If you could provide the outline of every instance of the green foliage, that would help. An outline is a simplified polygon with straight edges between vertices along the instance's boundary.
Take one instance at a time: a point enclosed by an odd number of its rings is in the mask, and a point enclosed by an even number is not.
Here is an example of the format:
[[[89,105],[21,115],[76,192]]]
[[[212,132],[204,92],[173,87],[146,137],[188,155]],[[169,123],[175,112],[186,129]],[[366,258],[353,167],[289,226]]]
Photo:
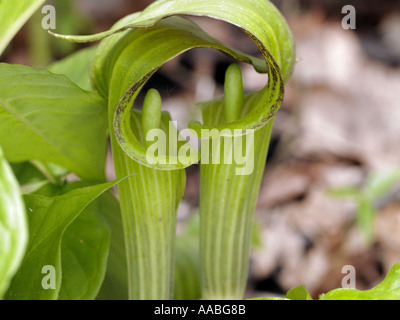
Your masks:
[[[400,262],[397,262],[390,270],[383,281],[373,288],[364,291],[350,288],[339,288],[320,295],[320,300],[400,300]],[[276,298],[272,297],[249,299],[252,300],[313,300],[305,288],[305,286],[300,286],[289,290],[285,298]]]
[[[400,179],[400,171],[396,169],[379,172],[375,172],[369,175],[364,185],[360,188],[350,186],[346,186],[338,188],[329,189],[328,194],[334,197],[341,198],[349,198],[356,202],[357,205],[356,220],[357,225],[363,233],[367,242],[372,243],[373,239],[373,226],[377,210],[377,203],[382,196],[383,198]]]
[[[299,286],[293,288],[289,290],[284,298],[282,297],[268,297],[254,298],[248,300],[313,300],[312,298],[306,289],[305,286]]]
[[[79,1],[75,0],[67,0],[69,1],[61,0],[52,0],[52,4],[53,4],[57,12],[57,16],[56,31],[60,33],[69,33],[67,34],[85,32],[85,31],[93,29],[94,25],[92,20],[85,11],[81,9],[79,5]],[[56,56],[65,56],[73,51],[78,46],[74,43],[69,43],[64,41],[60,41],[51,37],[48,37],[50,41],[52,51],[53,51]],[[76,67],[73,69],[77,69]]]
[[[225,21],[241,27],[260,41],[259,45],[263,46],[264,51],[270,52],[274,58],[282,68],[284,77],[287,81],[291,73],[294,63],[294,45],[290,31],[285,21],[280,13],[272,3],[268,1],[258,0],[231,0],[222,2],[203,0],[160,0],[153,3],[140,13],[135,13],[122,19],[110,30],[95,35],[87,36],[72,36],[54,35],[57,37],[69,41],[84,42],[100,40],[106,37],[129,28],[137,28],[150,27],[162,19],[174,15],[183,15],[206,16]]]
[[[313,300],[308,292],[305,287],[306,286],[299,286],[289,290],[286,295],[286,299],[293,300]]]
[[[90,300],[95,299],[102,283],[107,269],[107,262],[110,246],[110,228],[106,217],[110,208],[113,204],[114,198],[108,193],[104,193],[85,208],[82,212],[71,224],[66,230],[63,236],[61,246],[61,257],[62,263],[61,267],[63,279],[59,295],[59,299],[64,300]],[[67,189],[73,189],[77,187],[73,184],[69,184]],[[111,213],[118,213],[118,210]]]
[[[40,189],[49,183],[45,176],[33,163],[29,162],[23,162],[21,163],[15,163],[11,164],[12,169],[21,187],[22,194],[26,194],[33,193]]]
[[[1,0],[0,3],[0,56],[8,44],[21,27],[22,27],[29,18],[46,0]]]
[[[71,81],[83,89],[88,91],[92,90],[89,80],[89,75],[90,65],[93,59],[95,51],[97,50],[97,46],[91,46],[91,47],[80,50],[68,56],[63,59],[52,64],[46,69],[53,73],[66,75]]]
[[[130,172],[128,157],[144,166],[163,170],[180,169],[198,161],[196,152],[190,152],[191,158],[175,159],[170,155],[166,155],[166,164],[148,160],[142,132],[138,129],[147,119],[132,122],[132,109],[137,95],[148,79],[159,67],[180,53],[195,47],[210,47],[230,55],[240,61],[251,63],[258,72],[268,72],[270,81],[264,89],[244,98],[236,86],[241,86],[241,80],[236,81],[241,72],[237,70],[227,77],[226,102],[217,101],[202,105],[203,123],[191,122],[188,126],[200,135],[202,129],[240,129],[243,134],[246,129],[259,129],[254,136],[256,153],[254,173],[244,178],[236,174],[238,167],[230,165],[202,165],[200,210],[204,233],[200,234],[203,270],[203,297],[241,297],[246,280],[254,207],[264,167],[272,124],[271,120],[280,106],[283,96],[283,83],[290,75],[294,62],[293,40],[284,19],[269,1],[248,1],[236,0],[226,1],[222,7],[218,2],[200,1],[162,1],[154,3],[142,12],[131,15],[118,22],[111,30],[92,36],[56,36],[63,39],[82,42],[104,39],[99,46],[92,69],[92,82],[101,95],[109,100],[110,125],[114,128],[115,139],[125,154],[113,143],[114,158],[122,164],[116,173],[123,176]],[[255,41],[264,57],[264,61],[244,54],[228,47],[205,33],[190,20],[174,16],[183,14],[206,16],[226,21],[243,28]],[[222,275],[222,264],[230,269]],[[214,286],[220,288],[221,292],[214,292]],[[148,27],[144,29],[127,30],[126,29]],[[210,241],[217,234],[217,241]],[[209,283],[208,278],[217,279]],[[145,213],[135,213],[135,217]]]
[[[382,282],[373,288],[368,290],[362,291],[354,289],[336,289],[329,292],[325,294],[321,295],[320,299],[323,300],[400,300],[400,261],[392,267]]]
[[[111,232],[111,240],[106,273],[102,286],[96,299],[103,300],[128,300],[128,294],[127,263],[122,220],[120,206],[118,201],[111,193],[107,193],[99,198],[100,206],[101,207]]]
[[[125,231],[131,225],[141,226],[137,230],[125,235],[128,246],[127,250],[132,256],[128,258],[128,281],[139,288],[133,294],[137,297],[146,298],[145,292],[141,290],[143,275],[163,263],[157,262],[164,255],[155,253],[154,257],[147,261],[146,254],[140,254],[141,260],[136,257],[155,241],[155,236],[149,237],[139,231],[142,226],[150,229],[159,228],[159,221],[143,217],[153,216],[152,211],[158,212],[157,208],[149,210],[151,206],[132,203],[132,194],[140,195],[143,189],[148,198],[156,194],[164,209],[163,219],[167,228],[174,219],[175,198],[155,193],[153,190],[158,190],[163,173],[157,170],[179,170],[198,161],[197,153],[188,146],[190,157],[182,159],[169,154],[166,157],[166,163],[159,164],[156,159],[149,159],[144,137],[150,127],[159,126],[164,130],[170,119],[166,114],[161,114],[161,123],[154,114],[149,121],[145,107],[143,114],[132,110],[137,95],[151,75],[165,63],[186,50],[198,47],[210,47],[221,51],[239,60],[253,64],[256,70],[269,73],[270,79],[265,89],[252,96],[251,100],[253,104],[242,111],[239,102],[234,121],[229,123],[217,117],[218,124],[192,122],[189,126],[199,134],[202,128],[233,129],[258,129],[271,119],[279,108],[283,95],[283,81],[280,67],[281,65],[285,80],[291,72],[294,62],[293,42],[287,25],[273,5],[268,2],[231,0],[220,7],[217,2],[191,1],[157,1],[142,12],[131,15],[121,20],[109,31],[91,36],[56,36],[63,39],[81,42],[103,39],[96,53],[91,72],[92,83],[102,96],[109,101],[109,124],[114,130],[111,139],[118,178],[139,171],[145,177],[151,173],[159,178],[145,183],[143,179],[139,179],[129,186],[123,183],[119,186],[123,220]],[[174,16],[183,14],[196,15],[205,15],[245,27],[247,32],[256,40],[264,57],[264,61],[244,54],[230,48],[205,33],[194,23],[184,18]],[[258,142],[262,148],[257,159],[256,173],[238,184],[232,176],[232,198],[243,199],[234,196],[235,192],[248,192],[250,201],[236,207],[243,212],[246,222],[242,231],[244,246],[235,259],[247,261],[250,242],[252,217],[257,191],[262,174],[272,121],[270,121],[265,130],[256,136],[263,137]],[[151,280],[143,284],[148,292],[163,291]],[[244,262],[239,279],[234,281],[243,286],[248,262]],[[236,168],[228,165],[221,172],[221,178],[225,169],[230,171],[229,177]],[[160,280],[171,267],[164,267],[167,271],[158,270]],[[222,179],[218,178],[221,185],[221,191],[225,192]],[[234,203],[227,201],[226,207],[235,207]],[[148,279],[155,279],[154,272],[149,274]],[[237,275],[233,271],[230,278],[235,279]],[[241,14],[237,16],[235,8],[240,9]],[[141,242],[141,247],[135,246],[134,242]],[[129,261],[135,261],[135,265],[129,266]],[[153,168],[151,172],[141,166]],[[170,172],[171,178],[179,174]],[[178,149],[184,144],[177,142]],[[163,239],[157,238],[161,243],[165,243]],[[207,195],[202,203],[207,203]],[[227,256],[234,251],[228,250]],[[181,188],[179,184],[172,188]],[[232,265],[236,265],[236,261],[231,261]],[[169,242],[174,238],[170,235]]]
[[[184,51],[199,47],[207,47],[219,50],[240,61],[252,64],[257,71],[269,74],[270,80],[264,90],[245,97],[235,88],[240,71],[238,67],[227,79],[226,92],[238,92],[239,96],[227,94],[235,106],[225,108],[224,117],[216,116],[212,124],[206,119],[214,112],[203,105],[204,123],[191,122],[190,127],[198,133],[204,128],[231,129],[257,129],[256,144],[262,150],[256,158],[256,173],[243,180],[231,175],[238,169],[234,166],[222,166],[216,187],[222,194],[231,192],[232,199],[227,198],[226,207],[237,207],[229,221],[239,226],[238,216],[244,217],[238,241],[244,241],[244,247],[232,258],[234,246],[226,251],[232,265],[239,259],[246,261],[239,267],[241,276],[235,281],[236,273],[232,272],[229,278],[243,286],[251,237],[252,213],[263,169],[273,117],[280,106],[283,96],[283,83],[290,75],[294,62],[293,40],[285,21],[276,8],[268,1],[252,0],[231,0],[223,3],[204,1],[161,0],[155,2],[142,12],[131,15],[121,20],[109,31],[94,36],[57,36],[72,41],[91,41],[103,39],[96,51],[90,74],[92,85],[108,103],[108,122],[117,177],[121,178],[137,173],[137,179],[122,182],[119,186],[122,219],[127,257],[127,275],[130,298],[169,298],[172,292],[171,280],[173,276],[176,211],[184,190],[185,178],[184,168],[198,161],[198,153],[188,146],[190,157],[183,160],[168,156],[166,165],[155,164],[146,157],[146,145],[144,137],[149,130],[158,127],[166,132],[166,125],[171,119],[167,113],[161,112],[161,102],[157,103],[156,112],[152,103],[141,112],[132,110],[137,95],[150,76],[165,63]],[[27,195],[26,200],[31,210],[37,213],[34,217],[45,216],[36,204],[51,218],[55,208],[49,204],[47,210],[45,202],[60,201],[58,190],[62,190],[63,182],[48,169],[51,164],[60,166],[88,181],[104,181],[105,139],[106,133],[104,101],[95,93],[82,90],[90,88],[85,80],[94,49],[87,49],[50,66],[51,72],[66,74],[70,79],[42,70],[19,66],[1,65],[0,123],[4,128],[18,132],[11,138],[4,130],[0,136],[0,142],[8,159],[13,162],[34,161],[36,171],[30,166],[31,176],[24,185],[26,193],[35,192],[51,196]],[[83,258],[88,251],[77,244],[78,234],[82,235],[80,224],[97,219],[96,225],[101,226],[101,219],[93,213],[79,214],[83,209],[78,212],[67,212],[71,217],[68,224],[60,224],[57,235],[47,238],[54,247],[47,255],[35,256],[35,238],[31,238],[27,256],[9,291],[9,296],[26,297],[18,291],[32,265],[44,258],[57,265],[57,281],[60,281],[60,267],[69,270],[89,267]],[[249,56],[226,46],[203,31],[194,23],[178,15],[210,16],[242,27],[259,47],[264,59]],[[39,292],[37,281],[32,281],[30,294],[43,298],[91,298],[93,290],[74,292],[68,282],[54,292]],[[210,203],[221,220],[221,205],[215,206],[213,195],[205,196],[204,204]],[[62,247],[75,263],[60,262]],[[86,282],[80,273],[70,283]],[[122,227],[117,220],[110,219],[112,229]],[[223,186],[222,176],[230,178],[229,189]],[[177,136],[177,149],[188,143]],[[217,100],[215,110],[219,113],[224,106]],[[100,228],[97,235],[105,237],[107,233],[105,228]],[[31,232],[35,233],[35,220],[30,221]],[[123,258],[110,255],[109,262],[116,261]],[[206,175],[203,184],[216,175]],[[115,271],[109,269],[106,277],[115,275]],[[232,227],[228,236],[230,240],[235,231]],[[74,200],[65,198],[65,205]],[[42,227],[40,231],[46,233],[46,228]]]
[[[30,160],[38,160],[55,163],[74,172],[83,178],[94,181],[104,181],[104,171],[106,151],[107,123],[105,102],[94,92],[88,92],[79,88],[63,75],[55,75],[45,70],[19,65],[12,65],[0,63],[0,125],[2,129],[0,133],[0,143],[8,160],[12,162],[18,162]]]
[[[14,277],[6,296],[9,299],[55,299],[59,297],[84,298],[95,297],[105,271],[109,237],[106,227],[94,208],[89,209],[80,219],[76,220],[86,207],[115,184],[114,182],[89,187],[75,189],[59,196],[49,197],[38,195],[25,195],[24,199],[26,204],[30,236],[27,247],[25,257],[17,273]],[[56,288],[44,290],[42,286],[43,275],[41,270],[45,266],[53,266],[56,272],[55,276]],[[72,273],[73,277],[62,277],[62,270],[64,266],[67,276]],[[87,230],[88,224],[96,223]],[[98,251],[92,249],[93,245]],[[71,252],[71,248],[76,248]]]
[[[28,233],[25,214],[25,207],[22,198],[20,194],[18,182],[12,172],[11,168],[5,159],[2,151],[0,148],[0,245],[0,300],[3,296],[5,291],[8,287],[11,279],[17,271],[23,257],[27,242],[28,237]]]
[[[61,39],[78,42],[102,40],[99,45],[84,49],[53,64],[47,70],[18,65],[0,64],[0,144],[8,161],[12,162],[15,178],[1,153],[0,156],[0,242],[12,244],[1,249],[0,294],[9,299],[156,299],[242,298],[245,286],[251,242],[258,239],[253,226],[255,204],[264,169],[273,120],[283,100],[285,83],[291,74],[294,63],[294,42],[285,20],[271,2],[264,0],[158,0],[144,10],[121,19],[110,30],[90,36],[55,36]],[[203,116],[202,123],[193,120],[189,125],[203,140],[202,129],[239,130],[238,137],[245,137],[246,129],[255,129],[254,141],[242,143],[244,150],[254,151],[254,157],[247,153],[248,161],[254,161],[254,170],[246,175],[238,175],[243,166],[235,164],[213,164],[201,163],[200,219],[191,223],[184,234],[175,237],[177,209],[184,192],[186,178],[184,169],[199,160],[199,154],[178,133],[176,128],[169,129],[170,115],[162,110],[161,98],[156,90],[148,91],[142,111],[133,108],[138,95],[150,77],[167,62],[185,51],[201,47],[211,48],[223,52],[240,62],[252,65],[257,72],[268,74],[268,84],[260,91],[244,95],[240,67],[234,64],[227,71],[224,98],[199,104]],[[181,15],[205,16],[227,22],[243,29],[259,47],[262,59],[239,52],[207,34],[193,22]],[[16,1],[2,0],[0,4],[0,53],[22,25],[44,1]],[[157,156],[148,156],[149,144],[145,137],[154,128],[175,136],[165,149],[185,147],[190,156],[182,158],[166,154],[166,164],[157,163]],[[397,297],[398,265],[378,287],[365,292],[333,290],[320,298],[358,297],[385,298]],[[350,188],[337,193],[356,197],[367,212],[372,200],[382,195],[394,181],[393,176],[371,178],[361,198],[357,190]],[[105,173],[106,145],[109,134],[111,142],[114,165],[118,181],[119,201],[108,191],[116,182],[104,183]],[[55,270],[55,289],[43,288],[44,266],[53,266]],[[269,299],[311,300],[304,286],[289,291],[286,297]],[[83,180],[72,184],[65,178],[69,172]],[[226,132],[217,137],[221,143],[215,159],[225,145]],[[21,192],[27,209],[25,213]],[[71,4],[64,4],[69,11]]]

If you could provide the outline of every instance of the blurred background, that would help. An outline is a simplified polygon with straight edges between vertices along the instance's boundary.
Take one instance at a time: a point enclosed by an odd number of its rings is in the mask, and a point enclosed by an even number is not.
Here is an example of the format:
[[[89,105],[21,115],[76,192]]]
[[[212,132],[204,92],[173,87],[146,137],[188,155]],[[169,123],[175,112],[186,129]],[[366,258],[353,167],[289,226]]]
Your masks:
[[[257,236],[251,259],[250,278],[247,296],[278,295],[297,285],[305,285],[313,297],[342,285],[342,266],[349,265],[356,267],[356,289],[367,289],[379,283],[392,265],[400,259],[400,36],[400,0],[274,0],[288,21],[295,39],[297,61],[292,78],[287,84],[284,103],[276,118],[271,145],[256,212]],[[169,111],[182,130],[190,118],[200,117],[193,107],[196,102],[209,100],[222,95],[225,70],[232,61],[227,57],[210,49],[196,49],[182,55],[162,67],[146,86],[159,89],[163,97],[163,108]],[[47,2],[54,5],[57,11],[57,32],[67,34],[90,34],[108,29],[119,19],[130,13],[141,10],[153,1],[147,0],[55,0]],[[51,38],[41,27],[42,14],[38,12],[15,37],[0,61],[45,67],[75,51],[90,45],[72,44]],[[225,23],[205,18],[194,18],[196,22],[218,39],[233,47],[258,56],[258,48],[238,29]],[[179,212],[178,232],[199,205],[199,167],[193,166],[187,169],[188,177],[186,191]],[[261,89],[267,80],[266,76],[257,74],[250,66],[242,65],[246,92]],[[356,30],[342,28],[342,7],[351,4],[356,8]],[[109,160],[108,177],[113,178],[112,162]]]

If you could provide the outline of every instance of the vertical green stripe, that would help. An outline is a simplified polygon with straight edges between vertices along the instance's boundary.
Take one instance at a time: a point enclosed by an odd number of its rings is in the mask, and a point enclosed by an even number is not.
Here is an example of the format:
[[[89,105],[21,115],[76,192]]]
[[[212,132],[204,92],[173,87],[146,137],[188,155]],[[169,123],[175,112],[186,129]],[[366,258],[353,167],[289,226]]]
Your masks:
[[[253,174],[247,175],[236,175],[237,164],[201,164],[201,184],[200,203],[201,243],[200,247],[202,264],[201,269],[202,299],[242,299],[246,285],[251,242],[253,216],[260,184],[264,169],[273,122],[271,121],[266,126],[255,132],[254,143],[255,154]],[[223,142],[220,149],[223,150]]]

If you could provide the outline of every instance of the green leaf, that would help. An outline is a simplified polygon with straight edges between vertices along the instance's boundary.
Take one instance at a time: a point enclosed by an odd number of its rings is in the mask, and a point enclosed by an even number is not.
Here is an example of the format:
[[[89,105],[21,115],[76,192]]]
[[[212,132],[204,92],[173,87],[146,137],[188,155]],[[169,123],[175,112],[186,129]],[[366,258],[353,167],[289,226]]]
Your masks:
[[[83,89],[88,91],[92,90],[89,80],[89,72],[90,66],[94,56],[97,46],[91,46],[91,47],[80,50],[72,54],[61,60],[54,63],[47,68],[53,73],[66,75],[70,80]]]
[[[105,193],[91,203],[71,224],[66,230],[62,239],[62,271],[63,279],[59,299],[80,300],[94,299],[99,290],[102,283],[107,266],[107,262],[110,240],[110,232],[108,224],[104,218],[109,208],[110,198],[116,200],[109,193]],[[89,186],[88,182],[78,181],[61,186],[50,184],[46,188],[42,188],[37,194],[44,195],[48,197],[61,195],[75,189]],[[117,208],[119,208],[118,201]]]
[[[12,163],[10,164],[15,176],[17,179],[20,185],[23,185],[35,182],[41,181],[46,178],[44,176],[32,163],[28,162],[24,162],[22,163]]]
[[[48,185],[50,182],[47,180],[44,180],[40,181],[27,184],[23,186],[21,186],[21,193],[24,194],[31,194],[37,192]]]
[[[29,18],[46,0],[1,0],[0,3],[0,56],[8,44],[18,31],[25,23]]]
[[[381,172],[376,172],[370,175],[367,180],[365,187],[365,190],[369,196],[373,199],[377,199],[379,197],[383,195],[387,192],[393,187],[395,183],[399,181],[400,177],[400,169],[394,169],[392,170],[388,170]]]
[[[61,242],[65,231],[86,207],[94,200],[116,184],[116,182],[108,183],[89,187],[76,189],[62,195],[54,197],[48,197],[36,195],[27,195],[24,197],[28,214],[30,239],[27,248],[26,254],[22,264],[18,272],[13,279],[9,289],[6,295],[7,299],[31,299],[35,300],[40,299],[58,299],[62,282],[62,247]],[[55,269],[55,289],[44,289],[42,285],[42,281],[45,276],[42,272],[44,266],[53,266]],[[78,292],[78,296],[84,296],[87,292],[90,296],[89,290],[93,292],[93,288],[84,288],[86,292]],[[85,220],[75,226],[73,230],[83,227],[82,226]],[[72,294],[69,287],[65,289],[68,290],[62,295]],[[69,245],[73,239],[73,233],[68,236],[70,238]],[[79,256],[82,257],[83,251],[79,251]],[[92,242],[97,236],[91,239]]]
[[[368,290],[362,291],[355,289],[347,289],[343,288],[335,289],[325,294],[321,295],[320,299],[323,300],[400,300],[400,262],[397,262],[390,270],[384,280],[379,284],[373,288]]]
[[[48,162],[41,162],[36,160],[32,160],[30,161],[51,183],[55,184],[60,185],[64,184],[65,180],[65,176],[70,172],[68,170],[62,167],[52,163]]]
[[[304,285],[303,286],[299,286],[291,289],[287,292],[286,297],[286,299],[293,300],[313,300],[310,295],[306,289]]]
[[[91,300],[95,298],[101,286],[107,267],[107,261],[110,242],[110,232],[103,215],[103,208],[100,200],[104,195],[92,203],[75,219],[65,232],[62,238],[61,254],[62,264],[62,275],[63,279],[59,295],[59,299],[64,300]]]
[[[16,272],[23,258],[28,238],[28,233],[25,212],[25,207],[20,192],[18,183],[12,172],[11,168],[5,159],[2,151],[0,148],[0,262],[0,298],[1,300],[12,278]]]
[[[109,226],[111,230],[111,241],[109,254],[108,258],[106,275],[97,298],[100,300],[128,300],[127,260],[125,250],[124,234],[119,202],[117,200],[111,193],[105,193],[99,200],[102,211],[107,220]]]
[[[74,172],[84,179],[95,181],[104,181],[104,170],[106,154],[107,130],[107,113],[105,102],[95,93],[82,90],[63,75],[56,75],[44,70],[18,65],[12,65],[0,63],[0,125],[2,129],[0,135],[0,141],[7,159],[12,162],[20,162],[30,160],[40,160],[44,162],[51,162],[64,167]]]
[[[360,195],[361,191],[357,188],[352,186],[343,186],[345,187],[341,187],[331,188],[327,189],[327,194],[332,197],[339,198],[355,198],[357,199]]]
[[[253,249],[259,249],[263,248],[262,230],[262,228],[258,221],[255,220],[253,224],[252,237],[251,241]]]
[[[358,206],[356,216],[356,223],[358,227],[359,227],[368,243],[372,243],[373,239],[373,227],[376,214],[377,211],[369,198],[367,200],[365,196],[358,200]]]
[[[291,34],[284,19],[280,13],[270,1],[262,0],[226,0],[222,2],[218,1],[200,0],[160,0],[153,3],[140,13],[135,13],[120,20],[111,30],[89,36],[72,36],[54,35],[67,41],[83,42],[100,40],[112,34],[126,30],[128,28],[139,28],[150,27],[164,18],[174,15],[184,15],[205,16],[229,22],[242,28],[247,32],[260,41],[262,46],[268,48],[274,58],[282,68],[285,80],[289,78],[294,64],[294,57],[293,42]]]

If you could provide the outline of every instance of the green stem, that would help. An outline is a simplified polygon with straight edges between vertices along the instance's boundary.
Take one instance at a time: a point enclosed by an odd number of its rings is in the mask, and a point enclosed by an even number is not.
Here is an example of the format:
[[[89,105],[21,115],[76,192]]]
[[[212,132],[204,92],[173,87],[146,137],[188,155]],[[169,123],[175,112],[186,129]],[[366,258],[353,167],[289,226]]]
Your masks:
[[[136,175],[122,182],[118,186],[125,240],[128,272],[129,298],[147,300],[172,299],[173,295],[174,261],[174,252],[176,217],[178,205],[183,194],[185,179],[185,170],[165,171],[152,169],[135,162],[126,155],[117,143],[114,134],[111,134],[112,149],[115,169],[117,177],[125,177],[132,174]],[[109,112],[110,129],[113,127],[113,119],[115,107],[110,103]]]
[[[260,185],[264,170],[268,148],[273,122],[271,121],[262,128],[254,132],[254,148],[247,156],[247,161],[251,161],[251,155],[254,151],[254,171],[249,175],[237,175],[236,169],[241,166],[234,164],[212,164],[212,155],[210,159],[210,164],[201,164],[200,168],[201,172],[200,205],[201,233],[200,237],[201,241],[200,249],[202,265],[201,269],[202,299],[242,299],[245,289],[248,270],[252,233],[253,215]],[[221,141],[221,151],[225,144]]]
[[[43,29],[41,23],[43,16],[40,11],[36,11],[28,22],[28,37],[29,51],[30,61],[32,65],[39,67],[44,67],[48,65],[52,60],[51,48],[50,41],[50,37],[47,32],[47,31]]]

